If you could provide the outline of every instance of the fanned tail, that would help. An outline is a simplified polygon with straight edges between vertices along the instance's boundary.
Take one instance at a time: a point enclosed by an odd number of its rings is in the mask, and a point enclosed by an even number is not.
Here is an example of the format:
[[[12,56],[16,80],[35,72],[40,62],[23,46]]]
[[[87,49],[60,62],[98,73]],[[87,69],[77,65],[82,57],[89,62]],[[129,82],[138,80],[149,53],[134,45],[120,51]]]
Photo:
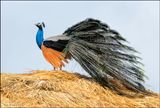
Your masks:
[[[64,34],[71,37],[68,44],[65,49],[65,53],[72,56],[94,79],[104,86],[106,86],[118,92],[123,94],[113,83],[109,81],[109,78],[113,78],[118,80],[120,81],[126,86],[137,92],[143,92],[143,93],[147,92],[144,86],[143,85],[145,74],[144,76],[143,70],[141,67],[142,63],[138,60],[141,59],[137,56],[133,54],[138,52],[133,48],[124,44],[126,41],[118,32],[109,28],[109,26],[103,23],[98,20],[92,19],[88,19],[86,20],[81,22],[73,26],[65,31]]]

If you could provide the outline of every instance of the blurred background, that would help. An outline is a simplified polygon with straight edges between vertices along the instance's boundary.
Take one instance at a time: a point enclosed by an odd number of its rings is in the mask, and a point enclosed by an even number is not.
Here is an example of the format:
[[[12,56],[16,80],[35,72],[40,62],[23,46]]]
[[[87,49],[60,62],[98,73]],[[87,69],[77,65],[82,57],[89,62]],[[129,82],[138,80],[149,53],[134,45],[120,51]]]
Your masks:
[[[69,27],[87,18],[95,18],[100,20],[108,24],[112,29],[116,30],[125,38],[130,42],[130,45],[140,52],[139,56],[144,59],[141,61],[144,65],[145,74],[149,77],[145,84],[146,87],[156,92],[159,92],[159,29],[159,1],[150,1],[144,2],[133,1],[129,2],[115,1],[106,2],[90,1],[55,1],[54,2],[48,1],[38,1],[40,2],[32,1],[6,1],[2,1],[1,4],[1,73],[24,73],[28,72],[32,70],[52,70],[52,66],[46,62],[40,50],[36,44],[35,38],[36,36],[37,28],[34,24],[38,22],[45,22],[46,26],[44,30],[45,34],[45,38],[56,35],[61,34]],[[67,70],[72,72],[76,72],[87,75],[87,73],[73,60],[62,70]]]

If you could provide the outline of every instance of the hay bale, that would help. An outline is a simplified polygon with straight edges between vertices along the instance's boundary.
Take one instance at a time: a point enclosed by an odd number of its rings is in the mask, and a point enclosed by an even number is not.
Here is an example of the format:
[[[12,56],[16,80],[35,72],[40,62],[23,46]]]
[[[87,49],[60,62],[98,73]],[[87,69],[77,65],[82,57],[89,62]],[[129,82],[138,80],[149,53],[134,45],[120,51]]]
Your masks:
[[[1,74],[1,106],[4,107],[129,107],[127,108],[136,107],[134,108],[141,107],[159,107],[160,105],[159,101],[160,96],[158,94],[151,96],[145,96],[133,98],[125,97],[127,96],[121,96],[108,89],[105,89],[97,83],[91,78],[76,74],[63,71],[33,71],[32,73],[24,74]],[[121,85],[118,85],[122,88],[125,88]]]

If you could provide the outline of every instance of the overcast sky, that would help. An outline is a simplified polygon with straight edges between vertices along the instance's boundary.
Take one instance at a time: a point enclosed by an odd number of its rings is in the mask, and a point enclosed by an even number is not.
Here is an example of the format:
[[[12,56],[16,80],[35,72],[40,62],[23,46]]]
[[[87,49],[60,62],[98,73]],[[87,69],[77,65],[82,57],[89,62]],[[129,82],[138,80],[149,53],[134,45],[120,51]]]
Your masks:
[[[45,31],[45,37],[53,36],[59,34],[63,33],[66,29],[74,24],[87,18],[95,18],[100,20],[108,24],[111,28],[116,30],[124,37],[130,42],[130,46],[132,46],[142,54],[138,55],[143,58],[142,62],[144,63],[145,74],[149,77],[149,80],[146,80],[146,86],[152,90],[158,92],[159,90],[159,5],[158,1],[156,2],[138,2],[134,1],[128,2],[119,2],[115,1],[109,2],[100,2],[96,1],[92,2],[81,1],[77,2],[70,1],[64,2],[65,1],[57,2],[50,2],[40,1],[38,2],[34,1],[27,2],[23,1],[19,2],[17,1],[11,2],[7,1],[7,2],[1,1],[1,23],[2,21],[1,30],[1,72],[14,73],[22,73],[27,72],[33,70],[40,70],[44,69],[51,70],[52,66],[45,61],[41,52],[36,44],[35,38],[37,30],[37,27],[35,27],[35,23],[44,21],[46,25]],[[83,70],[77,63],[73,61],[66,66],[64,70],[75,71],[83,74],[87,74]]]

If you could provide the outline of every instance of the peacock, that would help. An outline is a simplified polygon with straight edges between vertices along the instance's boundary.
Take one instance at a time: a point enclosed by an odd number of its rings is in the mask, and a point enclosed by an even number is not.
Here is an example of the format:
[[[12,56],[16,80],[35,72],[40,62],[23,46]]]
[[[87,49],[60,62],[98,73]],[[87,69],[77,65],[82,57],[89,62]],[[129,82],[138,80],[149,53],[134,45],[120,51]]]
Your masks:
[[[136,55],[137,51],[134,48],[127,45],[128,41],[123,37],[115,30],[111,29],[108,25],[97,19],[88,18],[80,22],[65,30],[63,34],[51,37],[44,39],[43,35],[44,33],[43,28],[44,30],[45,24],[43,23],[37,23],[38,30],[36,36],[36,41],[38,46],[41,50],[43,54],[45,59],[52,65],[54,69],[60,69],[65,66],[66,63],[72,58],[76,60],[85,71],[89,73],[90,76],[103,86],[115,91],[120,94],[126,94],[123,92],[111,82],[108,79],[113,78],[119,81],[124,85],[138,93],[146,93],[147,91],[144,86],[144,78],[146,77],[142,68],[142,63],[140,62],[141,58]]]

